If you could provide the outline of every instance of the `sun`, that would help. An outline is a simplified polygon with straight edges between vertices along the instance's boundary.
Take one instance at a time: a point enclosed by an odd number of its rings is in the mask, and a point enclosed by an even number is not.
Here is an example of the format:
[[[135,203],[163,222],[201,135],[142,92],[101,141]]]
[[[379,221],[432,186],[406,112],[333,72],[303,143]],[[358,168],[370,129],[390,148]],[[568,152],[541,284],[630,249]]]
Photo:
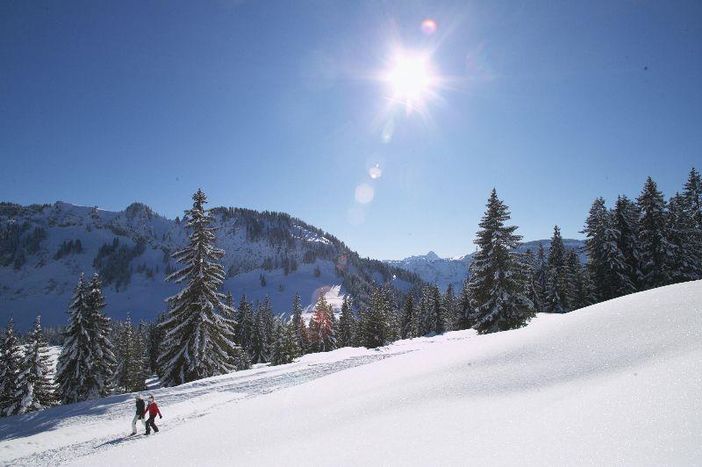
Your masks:
[[[419,53],[410,53],[402,51],[395,54],[387,71],[384,76],[384,80],[391,86],[391,100],[405,105],[408,111],[421,107],[433,91],[436,83],[436,78],[433,73],[430,61],[427,55]]]

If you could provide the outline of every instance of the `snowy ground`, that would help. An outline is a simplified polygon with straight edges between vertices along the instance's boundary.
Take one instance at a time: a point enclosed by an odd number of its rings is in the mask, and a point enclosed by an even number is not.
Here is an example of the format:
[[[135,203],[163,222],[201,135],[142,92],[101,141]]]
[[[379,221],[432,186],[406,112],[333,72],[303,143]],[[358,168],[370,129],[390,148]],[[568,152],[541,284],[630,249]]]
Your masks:
[[[132,414],[132,396],[117,396],[0,421],[0,464],[29,465],[81,464],[90,465],[306,465],[585,464],[669,465],[702,464],[702,281],[654,290],[614,300],[565,315],[540,315],[525,329],[484,336],[465,331],[399,342],[382,350],[348,349],[307,356],[294,364],[278,367],[263,367],[154,392],[164,414],[159,435],[126,439]]]

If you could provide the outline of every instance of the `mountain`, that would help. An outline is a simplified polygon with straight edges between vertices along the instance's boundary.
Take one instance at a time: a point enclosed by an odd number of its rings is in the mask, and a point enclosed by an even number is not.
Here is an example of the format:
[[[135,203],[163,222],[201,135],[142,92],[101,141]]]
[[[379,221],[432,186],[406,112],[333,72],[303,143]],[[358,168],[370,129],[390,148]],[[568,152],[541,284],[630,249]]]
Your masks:
[[[134,395],[123,394],[0,419],[0,465],[133,465],[136,457],[146,465],[467,465],[698,465],[702,455],[701,352],[702,348],[702,280],[659,288],[614,299],[566,314],[540,314],[525,328],[485,335],[470,330],[400,341],[379,349],[351,348],[306,355],[285,366],[259,365],[252,369],[205,379],[175,387],[151,390],[164,414],[157,437],[127,437]]]
[[[10,203],[0,203],[0,323],[4,324],[12,315],[20,329],[28,329],[37,313],[42,315],[42,323],[48,326],[65,324],[66,312],[73,289],[81,273],[90,274],[96,271],[102,275],[107,303],[106,313],[113,318],[124,319],[129,312],[134,320],[150,320],[166,309],[164,299],[176,293],[180,286],[163,281],[164,277],[179,266],[169,255],[187,243],[185,221],[166,219],[142,203],[133,203],[123,211],[113,212],[61,202],[48,205],[22,206]],[[362,301],[367,297],[370,285],[391,282],[400,294],[422,282],[416,275],[380,261],[362,258],[334,236],[284,213],[259,212],[244,208],[212,208],[218,246],[227,252],[222,260],[227,275],[222,291],[232,293],[236,302],[243,293],[250,299],[259,300],[269,295],[275,313],[288,313],[295,293],[300,293],[304,304],[311,304],[319,294],[334,292],[337,297],[349,292]]]
[[[444,291],[451,283],[455,291],[460,290],[468,272],[474,253],[470,253],[456,258],[440,258],[435,252],[431,251],[425,255],[412,256],[399,260],[385,260],[386,264],[417,274],[423,281],[436,284]],[[550,248],[550,238],[522,243],[517,251],[523,253],[530,249],[533,253],[538,250],[539,242],[543,245],[547,255]],[[577,251],[582,263],[587,259],[584,251],[584,241],[575,239],[563,239],[566,248]]]

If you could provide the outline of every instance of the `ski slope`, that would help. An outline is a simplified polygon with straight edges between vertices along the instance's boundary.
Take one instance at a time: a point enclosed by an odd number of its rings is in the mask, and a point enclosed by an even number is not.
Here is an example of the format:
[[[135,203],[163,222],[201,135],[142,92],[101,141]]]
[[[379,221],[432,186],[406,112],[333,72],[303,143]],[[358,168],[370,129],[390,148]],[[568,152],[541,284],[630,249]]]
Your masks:
[[[119,396],[0,420],[0,464],[15,465],[274,465],[525,465],[564,464],[691,465],[702,461],[702,280],[634,294],[564,315],[540,315],[524,329],[484,336],[466,330],[439,336],[401,341],[380,350],[344,349],[324,354],[309,355],[292,364],[278,367],[262,367],[154,392],[164,414],[159,435],[123,440],[130,429],[133,401],[131,396]]]

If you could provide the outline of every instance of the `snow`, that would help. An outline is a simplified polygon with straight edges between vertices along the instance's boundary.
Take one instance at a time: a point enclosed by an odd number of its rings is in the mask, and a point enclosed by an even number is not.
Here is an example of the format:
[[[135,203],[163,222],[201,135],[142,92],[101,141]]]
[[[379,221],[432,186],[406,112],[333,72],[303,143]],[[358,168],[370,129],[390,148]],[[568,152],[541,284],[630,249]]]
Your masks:
[[[702,451],[702,280],[634,294],[562,315],[538,315],[527,328],[478,337],[473,331],[452,332],[441,336],[400,341],[379,350],[345,348],[323,354],[309,355],[290,365],[257,368],[153,392],[164,414],[159,435],[122,440],[130,429],[134,398],[127,394],[0,420],[0,464],[27,465],[130,465],[136,462],[149,465],[472,465],[615,464],[643,465],[700,464]]]

